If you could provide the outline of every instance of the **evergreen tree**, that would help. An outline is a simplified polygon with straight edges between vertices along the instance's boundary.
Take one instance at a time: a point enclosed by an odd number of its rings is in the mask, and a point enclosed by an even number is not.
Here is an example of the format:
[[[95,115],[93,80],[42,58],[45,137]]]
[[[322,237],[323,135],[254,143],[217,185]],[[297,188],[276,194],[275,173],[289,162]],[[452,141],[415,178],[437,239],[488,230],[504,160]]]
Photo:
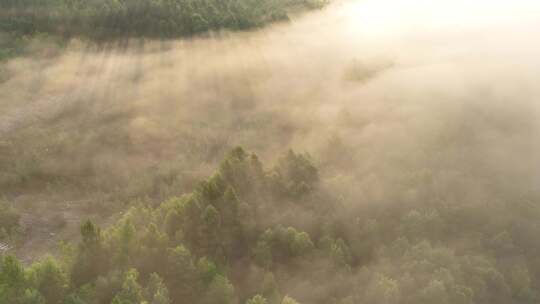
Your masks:
[[[33,283],[46,301],[48,304],[56,304],[63,303],[68,287],[68,279],[66,273],[58,263],[57,261],[50,257],[46,257],[43,261],[33,264],[29,271],[29,275],[32,279]]]
[[[265,298],[260,295],[257,295],[252,298],[248,300],[247,300],[246,304],[268,304],[268,302]]]
[[[129,269],[124,275],[124,280],[122,284],[122,288],[120,292],[113,298],[112,304],[140,304],[143,299],[142,293],[143,291],[141,287],[137,281],[138,279],[138,272],[134,269]]]
[[[108,261],[107,254],[104,249],[103,240],[100,228],[96,226],[90,221],[88,219],[81,227],[82,240],[79,247],[77,256],[73,266],[71,278],[74,285],[79,286],[93,281],[108,268]]]

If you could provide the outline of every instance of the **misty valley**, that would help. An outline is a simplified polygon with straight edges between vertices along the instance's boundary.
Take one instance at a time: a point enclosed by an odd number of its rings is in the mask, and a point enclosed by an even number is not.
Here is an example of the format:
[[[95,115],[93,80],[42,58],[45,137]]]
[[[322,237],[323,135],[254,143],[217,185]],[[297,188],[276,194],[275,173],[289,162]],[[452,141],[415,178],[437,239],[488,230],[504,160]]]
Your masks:
[[[540,3],[532,0],[433,0],[0,0],[0,304],[539,304],[540,300]]]

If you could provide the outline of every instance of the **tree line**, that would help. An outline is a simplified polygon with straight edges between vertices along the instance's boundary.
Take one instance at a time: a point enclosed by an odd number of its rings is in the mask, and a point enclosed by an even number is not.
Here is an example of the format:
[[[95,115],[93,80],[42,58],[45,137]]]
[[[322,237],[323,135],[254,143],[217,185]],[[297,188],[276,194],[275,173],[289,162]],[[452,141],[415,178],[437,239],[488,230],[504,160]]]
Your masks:
[[[76,36],[99,39],[134,37],[168,38],[193,35],[212,30],[228,29],[233,30],[242,30],[261,26],[269,22],[287,19],[291,8],[311,8],[320,7],[325,4],[325,0],[114,0],[0,0],[0,31],[25,35],[32,35],[42,33],[71,37]]]

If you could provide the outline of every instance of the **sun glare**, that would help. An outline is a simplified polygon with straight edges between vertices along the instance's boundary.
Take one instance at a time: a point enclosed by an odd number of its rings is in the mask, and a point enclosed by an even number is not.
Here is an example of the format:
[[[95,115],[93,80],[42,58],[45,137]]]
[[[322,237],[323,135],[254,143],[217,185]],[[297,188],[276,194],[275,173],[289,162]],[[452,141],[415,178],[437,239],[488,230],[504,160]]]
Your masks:
[[[508,1],[498,0],[479,0],[475,1],[459,0],[452,1],[446,0],[434,0],[430,1],[422,0],[359,0],[355,1],[344,2],[341,8],[343,16],[353,31],[365,35],[390,35],[419,30],[435,31],[447,30],[458,31],[462,28],[480,27],[506,26],[510,24],[540,24],[540,2],[529,0]]]

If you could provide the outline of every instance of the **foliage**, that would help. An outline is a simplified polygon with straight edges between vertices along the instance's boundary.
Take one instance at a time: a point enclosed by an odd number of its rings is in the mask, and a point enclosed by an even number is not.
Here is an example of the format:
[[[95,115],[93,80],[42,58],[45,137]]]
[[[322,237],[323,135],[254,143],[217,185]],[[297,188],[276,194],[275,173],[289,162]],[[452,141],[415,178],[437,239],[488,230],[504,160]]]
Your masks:
[[[320,173],[309,156],[289,151],[275,166],[266,170],[257,157],[238,147],[229,152],[215,173],[197,185],[192,192],[179,197],[170,197],[157,206],[137,204],[121,216],[116,223],[103,230],[91,221],[84,222],[80,228],[81,239],[77,246],[64,246],[70,254],[60,261],[49,257],[25,267],[13,256],[2,257],[0,265],[0,302],[12,303],[123,304],[147,303],[152,304],[192,303],[209,304],[285,304],[310,303],[454,304],[470,304],[537,303],[540,265],[537,261],[538,248],[517,237],[525,232],[539,232],[534,209],[527,209],[529,216],[516,225],[512,212],[522,212],[515,208],[491,214],[500,216],[496,219],[480,216],[482,206],[410,205],[398,210],[369,206],[363,210],[364,214],[339,214],[337,201],[321,187]],[[476,226],[461,222],[461,234],[448,232],[465,211],[475,215]],[[305,224],[299,217],[291,222],[279,216],[289,208],[313,221],[313,225]],[[275,187],[292,184],[308,184],[309,191],[299,194],[296,187]],[[466,245],[451,247],[452,240]],[[461,238],[449,240],[449,236]]]
[[[8,202],[1,199],[0,200],[0,230],[4,230],[8,232],[10,232],[14,229],[19,226],[19,223],[20,215]]]
[[[266,299],[260,295],[257,295],[250,299],[245,303],[248,304],[266,304],[268,303]]]
[[[100,39],[114,37],[138,36],[155,37],[165,37],[188,36],[207,31],[223,29],[239,30],[262,26],[266,23],[274,21],[287,19],[287,11],[292,7],[316,8],[325,4],[320,0],[119,0],[115,1],[107,0],[84,1],[80,0],[25,0],[21,1],[1,0],[0,31],[13,32],[25,35],[30,35],[38,33],[46,33],[67,36],[83,36]]]

